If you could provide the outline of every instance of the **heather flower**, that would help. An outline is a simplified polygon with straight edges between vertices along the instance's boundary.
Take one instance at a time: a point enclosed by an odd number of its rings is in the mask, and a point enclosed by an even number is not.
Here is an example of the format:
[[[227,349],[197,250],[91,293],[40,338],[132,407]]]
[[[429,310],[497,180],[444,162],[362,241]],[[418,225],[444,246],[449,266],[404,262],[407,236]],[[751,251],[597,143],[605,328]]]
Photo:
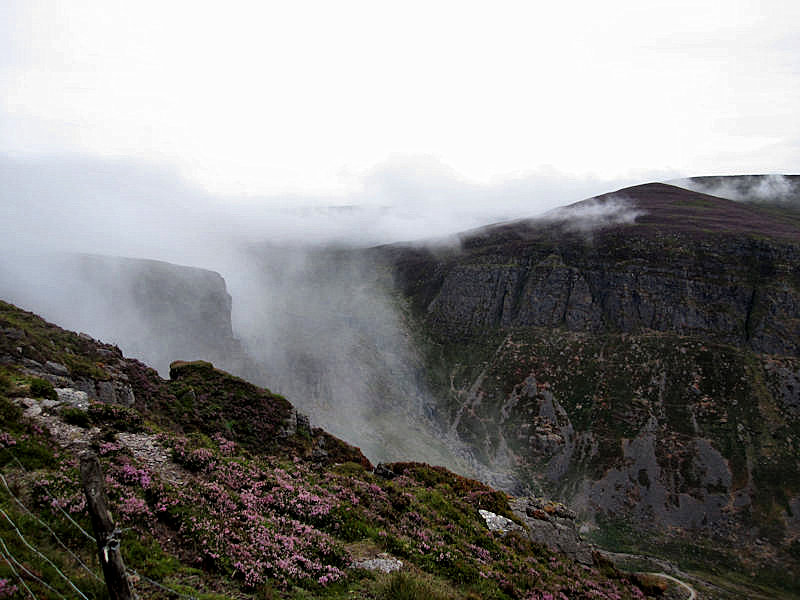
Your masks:
[[[13,596],[17,591],[18,587],[6,579],[0,577],[0,599],[9,598]]]
[[[151,476],[149,472],[143,469],[138,469],[126,463],[122,468],[121,473],[121,480],[126,483],[138,485],[145,489],[149,488],[152,482]]]
[[[122,445],[118,443],[110,442],[102,442],[99,447],[99,454],[102,456],[119,451],[122,447]]]
[[[218,433],[213,436],[214,440],[218,443],[221,455],[228,456],[233,455],[235,450],[236,444],[232,441]]]
[[[136,521],[143,517],[151,517],[152,513],[145,501],[135,496],[126,496],[118,505],[118,512],[124,517],[132,521]]]

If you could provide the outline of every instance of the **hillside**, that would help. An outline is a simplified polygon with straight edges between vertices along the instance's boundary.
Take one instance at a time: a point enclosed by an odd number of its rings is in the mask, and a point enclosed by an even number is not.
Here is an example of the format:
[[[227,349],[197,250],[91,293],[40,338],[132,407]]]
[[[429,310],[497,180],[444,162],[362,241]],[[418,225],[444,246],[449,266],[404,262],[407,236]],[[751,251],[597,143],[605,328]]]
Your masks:
[[[517,473],[519,481],[568,502],[590,521],[586,532],[605,544],[672,556],[686,567],[797,590],[794,575],[800,565],[800,229],[788,212],[758,203],[742,203],[656,182],[629,188],[572,205],[538,219],[501,224],[462,234],[456,246],[432,247],[394,245],[374,251],[394,273],[397,291],[409,302],[408,319],[426,356],[430,385],[439,400],[438,415],[442,428],[465,440],[487,466]]]
[[[532,540],[526,524],[570,522],[569,512],[555,504],[521,502],[479,483],[421,463],[395,463],[373,468],[359,450],[311,425],[287,400],[214,368],[207,362],[173,363],[168,381],[138,361],[124,358],[118,348],[61,329],[7,303],[0,303],[0,466],[2,470],[0,598],[106,597],[79,479],[79,460],[88,451],[99,456],[122,550],[134,588],[141,598],[511,598],[645,598],[645,592],[662,594],[667,584],[653,578],[627,576],[602,561],[583,565]],[[491,531],[478,509],[491,511],[505,531]]]

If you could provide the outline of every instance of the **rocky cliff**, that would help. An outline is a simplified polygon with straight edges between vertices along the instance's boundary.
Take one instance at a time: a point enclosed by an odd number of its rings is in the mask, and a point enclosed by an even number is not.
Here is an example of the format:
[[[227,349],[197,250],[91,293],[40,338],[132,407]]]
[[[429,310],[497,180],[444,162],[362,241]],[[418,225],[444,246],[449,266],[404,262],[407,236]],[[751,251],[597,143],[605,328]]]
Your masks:
[[[232,301],[223,278],[216,272],[159,261],[105,256],[68,254],[40,256],[22,261],[20,265],[0,266],[0,295],[26,305],[67,326],[119,345],[128,353],[154,365],[163,375],[168,372],[170,362],[176,359],[207,359],[234,370],[241,370],[244,359],[240,344],[233,334],[231,322]]]
[[[568,207],[554,220],[521,222],[490,228],[463,236],[460,249],[442,255],[424,251],[393,250],[401,287],[425,316],[426,322],[446,336],[475,334],[484,330],[541,327],[590,332],[668,331],[684,335],[698,335],[762,352],[795,355],[798,351],[800,304],[796,289],[800,281],[799,226],[755,207],[691,192],[661,183],[627,189]],[[637,214],[634,224],[605,226],[601,220],[596,226],[585,212],[606,206],[610,212]]]
[[[800,529],[800,387],[800,227],[794,205],[738,202],[665,184],[646,184],[591,199],[535,220],[508,223],[463,234],[457,246],[433,249],[393,246],[378,251],[394,270],[398,288],[410,302],[410,318],[426,351],[431,384],[438,396],[441,425],[466,441],[485,464],[518,473],[521,482],[566,500],[597,525],[596,535],[619,543],[632,526],[637,532],[626,543],[642,543],[642,529],[655,532],[649,543],[674,548],[678,538],[697,564],[723,556],[725,545],[752,547],[742,568],[765,579],[781,579],[780,561],[797,566]]]

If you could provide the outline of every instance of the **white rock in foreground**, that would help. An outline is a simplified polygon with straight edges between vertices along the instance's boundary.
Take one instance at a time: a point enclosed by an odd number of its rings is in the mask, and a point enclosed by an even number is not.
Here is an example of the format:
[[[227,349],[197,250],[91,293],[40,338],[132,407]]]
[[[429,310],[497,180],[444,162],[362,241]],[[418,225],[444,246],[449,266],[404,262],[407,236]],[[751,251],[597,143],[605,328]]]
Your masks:
[[[69,404],[81,410],[88,410],[89,403],[88,394],[83,391],[70,388],[54,388],[60,402]]]
[[[489,511],[481,509],[478,510],[479,514],[485,521],[487,526],[490,531],[497,531],[501,533],[506,533],[513,530],[522,530],[522,527],[511,520],[507,518]]]
[[[375,571],[380,571],[384,573],[388,573],[399,570],[403,567],[403,562],[397,559],[393,558],[386,554],[380,554],[377,558],[369,559],[356,562],[353,566],[359,568]]]

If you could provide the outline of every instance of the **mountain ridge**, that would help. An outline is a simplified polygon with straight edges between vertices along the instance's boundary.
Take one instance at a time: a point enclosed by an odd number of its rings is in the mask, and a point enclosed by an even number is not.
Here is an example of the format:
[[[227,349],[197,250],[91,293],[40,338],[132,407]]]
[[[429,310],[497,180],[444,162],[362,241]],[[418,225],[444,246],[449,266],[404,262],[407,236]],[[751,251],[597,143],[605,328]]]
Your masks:
[[[458,246],[431,248],[396,245],[375,250],[395,276],[396,289],[409,304],[408,318],[424,353],[442,427],[457,434],[487,465],[518,470],[519,478],[575,505],[593,524],[598,539],[618,539],[627,519],[634,532],[625,543],[660,548],[694,547],[698,556],[713,551],[719,558],[732,548],[750,552],[745,560],[761,566],[735,566],[765,576],[775,564],[797,565],[789,550],[800,534],[800,422],[797,417],[800,340],[800,226],[767,206],[738,202],[655,182],[602,195],[542,217],[491,226],[462,235]],[[598,218],[598,206],[629,212],[624,220]],[[755,539],[769,540],[761,548]]]

